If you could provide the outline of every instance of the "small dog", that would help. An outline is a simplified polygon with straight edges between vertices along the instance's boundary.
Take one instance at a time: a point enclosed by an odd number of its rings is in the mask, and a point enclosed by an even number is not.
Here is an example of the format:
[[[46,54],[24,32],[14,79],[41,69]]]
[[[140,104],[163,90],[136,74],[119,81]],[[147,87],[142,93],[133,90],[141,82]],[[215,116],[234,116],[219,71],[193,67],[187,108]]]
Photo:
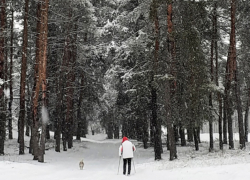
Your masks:
[[[79,163],[80,170],[83,170],[84,164],[83,160],[82,159]]]

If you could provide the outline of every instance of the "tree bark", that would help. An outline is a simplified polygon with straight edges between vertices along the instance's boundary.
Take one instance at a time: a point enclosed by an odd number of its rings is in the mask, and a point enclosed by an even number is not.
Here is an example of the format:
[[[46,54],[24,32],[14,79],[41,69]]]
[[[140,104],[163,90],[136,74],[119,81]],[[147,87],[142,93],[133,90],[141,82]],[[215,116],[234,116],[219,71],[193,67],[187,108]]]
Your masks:
[[[36,29],[37,33],[36,38],[36,61],[34,69],[34,83],[32,95],[32,118],[33,122],[32,126],[31,135],[32,147],[29,147],[33,149],[33,151],[32,151],[34,156],[33,160],[38,160],[38,120],[39,122],[38,113],[38,100],[40,87],[41,81],[41,75],[40,77],[41,71],[40,65],[41,61],[41,46],[40,42],[41,36],[40,32],[41,24],[41,2],[38,2],[37,7],[37,25]]]
[[[57,81],[57,90],[58,88],[57,102],[56,106],[57,108],[55,118],[56,116],[55,123],[55,140],[56,138],[55,150],[56,152],[60,152],[61,137],[62,127],[62,118],[63,120],[62,111],[63,95],[62,77],[62,67],[60,67],[60,68]]]
[[[159,119],[157,117],[157,91],[153,84],[154,80],[154,76],[157,74],[158,64],[158,56],[160,44],[159,39],[160,34],[159,29],[159,21],[158,14],[157,10],[159,5],[157,0],[153,0],[152,4],[151,5],[151,12],[154,24],[155,47],[154,52],[153,68],[152,71],[150,86],[151,92],[151,99],[152,123],[152,132],[151,132],[153,136],[154,142],[155,160],[160,160],[161,158],[162,149],[161,136],[161,123]]]
[[[160,137],[161,132],[160,123],[158,119],[157,118],[157,93],[155,88],[152,88],[151,90],[151,94],[152,100],[151,98],[152,108],[152,121],[154,137],[154,146],[155,156],[155,160],[160,160],[161,158],[161,148],[162,150],[161,143],[161,135]]]
[[[26,136],[30,136],[30,131],[32,116],[32,112],[31,108],[32,109],[31,105],[32,103],[31,92],[29,86],[29,82],[27,85],[27,93],[28,101],[26,103],[27,109],[26,113],[27,112],[26,128],[25,134]]]
[[[170,156],[169,160],[171,160],[171,161],[177,158],[177,152],[176,147],[175,136],[174,132],[172,119],[171,114],[171,110],[170,93],[170,84],[167,78],[166,87],[166,94],[165,103],[166,101],[165,107],[166,115],[167,121],[166,119],[167,124],[168,140],[168,145],[170,152]]]
[[[27,54],[28,36],[28,16],[29,0],[25,0],[25,5],[24,14],[25,12],[24,19],[24,24],[23,37],[22,56],[21,74],[20,87],[20,102],[19,121],[19,154],[24,154],[24,130],[25,114],[25,94],[26,80],[27,62]]]
[[[223,100],[223,144],[227,144],[228,143],[227,138],[228,140],[227,135],[227,131],[228,133],[227,129],[228,125],[227,124],[227,109],[226,104],[227,104],[226,100],[227,102],[226,98],[226,94],[225,93]]]
[[[9,85],[10,91],[9,108],[9,116],[8,125],[9,139],[13,139],[12,124],[12,111],[13,95],[13,84],[12,80],[13,66],[13,37],[14,33],[13,35],[14,18],[14,10],[15,9],[11,8],[11,29],[10,46],[10,59],[9,76]],[[13,4],[13,0],[12,0],[12,4]]]
[[[55,137],[56,141],[55,150],[56,152],[60,152],[61,138],[61,134],[62,136],[63,146],[63,150],[65,151],[67,150],[66,143],[66,137],[64,129],[65,120],[64,105],[64,92],[65,76],[65,72],[66,62],[67,61],[63,60],[60,65],[60,67],[58,71],[57,86],[58,91],[57,98],[57,102],[56,106],[57,108],[55,113],[56,118],[55,123]],[[55,58],[56,60],[57,58],[57,54]]]
[[[50,126],[47,122],[46,129],[46,138],[47,140],[50,139]],[[48,102],[47,103],[48,105]]]
[[[193,136],[194,134],[193,133],[193,129],[191,123],[190,121],[190,123],[187,130],[188,142],[193,142],[193,138],[194,140]]]
[[[181,124],[180,126],[180,134],[181,142],[181,146],[186,146],[186,141],[185,134],[185,130],[183,126]]]
[[[196,127],[194,127],[193,130],[194,137],[195,147],[196,151],[200,150],[199,149],[199,144],[198,135],[198,131]]]
[[[74,95],[75,77],[75,66],[77,55],[77,45],[76,47],[77,39],[77,33],[78,25],[77,27],[78,18],[74,19],[75,23],[73,29],[73,36],[71,40],[71,44],[70,54],[68,61],[69,61],[68,65],[69,69],[67,80],[67,102],[68,102],[67,106],[66,121],[68,125],[68,147],[69,149],[73,147],[73,134],[74,128],[73,130],[74,118]]]
[[[0,36],[1,34],[0,41],[0,155],[4,155],[4,151],[5,133],[5,129],[6,115],[4,111],[5,107],[4,98],[5,98],[4,93],[4,83],[5,85],[4,78],[4,68],[5,50],[4,48],[5,44],[5,36],[6,20],[6,1],[4,0],[0,0],[1,4],[0,21],[1,19],[0,26]]]
[[[223,141],[222,137],[223,133],[222,128],[222,100],[221,95],[222,94],[218,93],[219,108],[219,117],[218,121],[219,129],[219,144],[220,150],[223,150]]]
[[[168,46],[168,52],[170,53],[171,57],[171,64],[170,71],[171,75],[175,78],[172,80],[168,80],[167,78],[166,87],[166,100],[165,98],[166,103],[165,107],[166,111],[166,118],[169,143],[170,156],[170,160],[174,160],[177,156],[176,145],[176,141],[178,141],[179,137],[178,131],[177,133],[175,130],[179,131],[178,130],[178,128],[173,128],[175,127],[172,114],[172,111],[174,107],[172,106],[172,102],[175,102],[177,85],[176,84],[176,72],[175,51],[175,41],[173,33],[174,32],[173,27],[172,17],[173,11],[172,0],[170,0],[167,5],[167,18]]]
[[[108,115],[107,131],[107,135],[108,139],[113,139],[113,120],[112,116],[114,116],[110,113],[112,112],[109,112]],[[129,138],[130,138],[130,135],[128,129],[128,122],[125,127],[126,131],[125,136]],[[91,128],[92,132],[94,129]],[[93,136],[93,131],[92,134]]]
[[[235,83],[234,85],[235,89],[236,102],[238,118],[239,137],[240,143],[240,147],[241,149],[245,148],[245,138],[243,121],[242,108],[242,104],[241,100],[239,75],[238,70],[236,58],[236,36],[235,32],[236,14],[236,0],[232,0],[231,7],[231,29],[230,40],[229,57],[231,61],[231,62],[229,65],[229,67],[232,62],[233,66],[232,64],[233,75]]]
[[[249,121],[248,123],[249,119],[248,117],[249,115],[249,108],[250,94],[250,89],[248,89],[248,94],[246,106],[245,115],[245,122],[244,120],[245,124],[245,142],[248,142],[248,138],[249,128]]]
[[[218,33],[217,16],[217,2],[214,2],[214,12],[213,16],[214,22],[214,39],[215,57],[215,65],[216,63],[215,76],[216,84],[219,88],[219,73],[218,68],[219,70],[218,57]],[[222,122],[222,96],[220,92],[217,92],[217,97],[219,104],[219,115],[218,119],[219,131],[219,144],[220,150],[223,150],[223,129]]]
[[[71,39],[70,36],[70,29],[72,25],[72,23],[70,22],[72,19],[72,14],[71,3],[69,7],[69,12],[68,16],[69,24],[67,31],[67,35],[65,41],[64,52],[63,59],[63,72],[67,72],[66,71],[64,68],[65,67],[67,67],[71,57],[70,46]],[[63,145],[63,150],[66,151],[67,151],[67,147],[66,146],[68,141],[70,137],[69,136],[70,125],[69,116],[69,111],[67,108],[66,113],[67,113],[65,119],[63,119],[62,124],[62,133],[63,139],[62,137]],[[69,106],[68,103],[67,106]],[[68,77],[63,77],[66,78]],[[65,76],[64,74],[63,76]],[[67,82],[66,83],[67,85]]]
[[[240,146],[241,149],[245,148],[245,136],[244,129],[242,109],[242,104],[240,94],[241,96],[240,91],[240,86],[238,78],[238,73],[236,69],[235,76],[235,90],[236,100],[238,119],[239,134]]]
[[[229,149],[234,149],[233,135],[232,122],[231,112],[230,93],[232,80],[235,78],[236,64],[236,41],[235,30],[235,26],[236,16],[235,18],[236,12],[236,0],[232,0],[231,3],[231,24],[230,41],[228,53],[227,63],[226,70],[226,79],[225,96],[226,104],[225,102],[227,113],[228,124],[229,142]]]
[[[77,108],[77,119],[78,123],[77,132],[77,140],[80,140],[80,137],[82,137],[86,138],[86,134],[84,126],[83,118],[80,116],[82,116],[81,113],[81,106],[83,98],[83,91],[84,81],[85,83],[84,78],[84,73],[81,77],[81,81],[80,86],[78,91],[79,91],[78,105]]]
[[[212,28],[211,45],[211,52],[210,65],[210,69],[211,83],[213,83],[214,79],[214,40],[215,36],[214,32],[215,26],[214,18],[215,14],[213,10],[212,21]],[[209,146],[209,152],[213,151],[214,147],[213,138],[213,120],[211,116],[209,119],[209,143],[210,141]],[[209,99],[209,105],[211,109],[213,108],[212,97],[212,92],[210,92]]]
[[[42,101],[43,107],[42,112],[42,121],[41,138],[39,146],[38,161],[39,162],[44,162],[45,147],[45,143],[46,127],[48,119],[47,104],[46,100],[47,82],[46,78],[47,70],[47,55],[48,29],[48,14],[49,4],[49,0],[42,0],[41,21],[41,27],[40,31],[41,37],[41,61],[40,59],[41,64],[40,69],[41,67],[41,74],[40,74],[42,90]]]
[[[148,147],[148,140],[149,136],[148,129],[149,129],[148,125],[148,121],[145,119],[148,119],[147,114],[146,116],[145,112],[143,112],[144,114],[143,115],[145,123],[144,121],[143,126],[142,130],[143,132],[142,135],[143,133],[142,139],[144,147],[144,149],[147,149]]]

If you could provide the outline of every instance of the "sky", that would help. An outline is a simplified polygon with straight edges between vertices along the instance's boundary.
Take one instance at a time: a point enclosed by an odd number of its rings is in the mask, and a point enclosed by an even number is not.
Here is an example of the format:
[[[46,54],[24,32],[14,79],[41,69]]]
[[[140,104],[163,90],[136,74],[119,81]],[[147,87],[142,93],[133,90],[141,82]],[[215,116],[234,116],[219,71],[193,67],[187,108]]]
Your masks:
[[[245,150],[234,149],[236,150],[229,150],[225,144],[223,152],[218,149],[217,134],[215,134],[215,152],[211,153],[208,152],[208,134],[202,134],[201,139],[200,150],[195,152],[193,144],[189,144],[185,147],[177,147],[178,155],[178,159],[173,161],[168,161],[169,153],[164,146],[163,160],[159,161],[154,161],[154,155],[153,148],[143,149],[142,144],[134,140],[130,140],[136,145],[137,150],[134,155],[135,155],[132,165],[131,175],[129,177],[122,174],[122,160],[119,167],[119,161],[118,150],[121,140],[108,140],[104,134],[91,135],[87,135],[87,138],[82,138],[81,141],[74,140],[74,148],[58,153],[54,151],[54,140],[48,140],[45,146],[49,149],[45,153],[45,163],[40,163],[33,160],[33,156],[29,154],[27,148],[25,150],[25,155],[18,155],[18,145],[16,141],[17,133],[14,132],[14,140],[6,140],[5,147],[5,156],[0,156],[0,174],[1,180],[9,179],[12,180],[18,179],[19,180],[116,180],[120,179],[143,180],[165,179],[170,180],[249,180],[250,176],[250,165],[249,142]],[[80,170],[78,163],[83,159],[84,163],[84,169]],[[28,146],[29,137],[25,137],[25,144]],[[235,147],[238,147],[237,141],[235,141]]]

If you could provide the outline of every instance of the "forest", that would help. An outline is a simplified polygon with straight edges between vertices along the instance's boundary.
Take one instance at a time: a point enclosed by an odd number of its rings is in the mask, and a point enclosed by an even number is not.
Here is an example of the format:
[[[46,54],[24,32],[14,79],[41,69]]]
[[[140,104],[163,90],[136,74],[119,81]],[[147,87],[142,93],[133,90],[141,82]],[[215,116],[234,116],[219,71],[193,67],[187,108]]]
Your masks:
[[[229,149],[244,149],[248,140],[249,127],[250,80],[250,1],[241,0],[89,0],[0,0],[0,142],[0,155],[5,155],[5,139],[13,139],[13,130],[16,126],[18,131],[19,155],[24,154],[24,149],[28,148],[34,159],[44,163],[45,142],[49,139],[55,139],[55,152],[66,151],[73,147],[73,137],[79,139],[89,133],[105,132],[108,139],[118,139],[124,136],[142,142],[144,148],[154,147],[154,160],[161,160],[162,146],[166,145],[170,153],[170,161],[177,158],[177,146],[186,146],[187,142],[193,142],[195,149],[199,151],[200,135],[204,123],[209,123],[209,151],[214,152],[214,123],[218,124],[219,148],[223,150],[223,144],[228,144]],[[237,124],[240,148],[234,146],[234,124]],[[24,136],[30,136],[29,148],[24,145]],[[167,129],[166,139],[163,135],[162,128]],[[50,131],[54,131],[54,137],[50,137]]]

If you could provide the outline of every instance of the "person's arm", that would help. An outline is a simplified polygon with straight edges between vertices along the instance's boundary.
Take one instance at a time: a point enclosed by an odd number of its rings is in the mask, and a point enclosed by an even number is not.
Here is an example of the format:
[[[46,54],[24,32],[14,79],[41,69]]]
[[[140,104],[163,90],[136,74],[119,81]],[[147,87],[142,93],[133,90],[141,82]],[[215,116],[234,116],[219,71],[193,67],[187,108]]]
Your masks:
[[[132,146],[133,151],[136,151],[136,149],[133,143]]]

